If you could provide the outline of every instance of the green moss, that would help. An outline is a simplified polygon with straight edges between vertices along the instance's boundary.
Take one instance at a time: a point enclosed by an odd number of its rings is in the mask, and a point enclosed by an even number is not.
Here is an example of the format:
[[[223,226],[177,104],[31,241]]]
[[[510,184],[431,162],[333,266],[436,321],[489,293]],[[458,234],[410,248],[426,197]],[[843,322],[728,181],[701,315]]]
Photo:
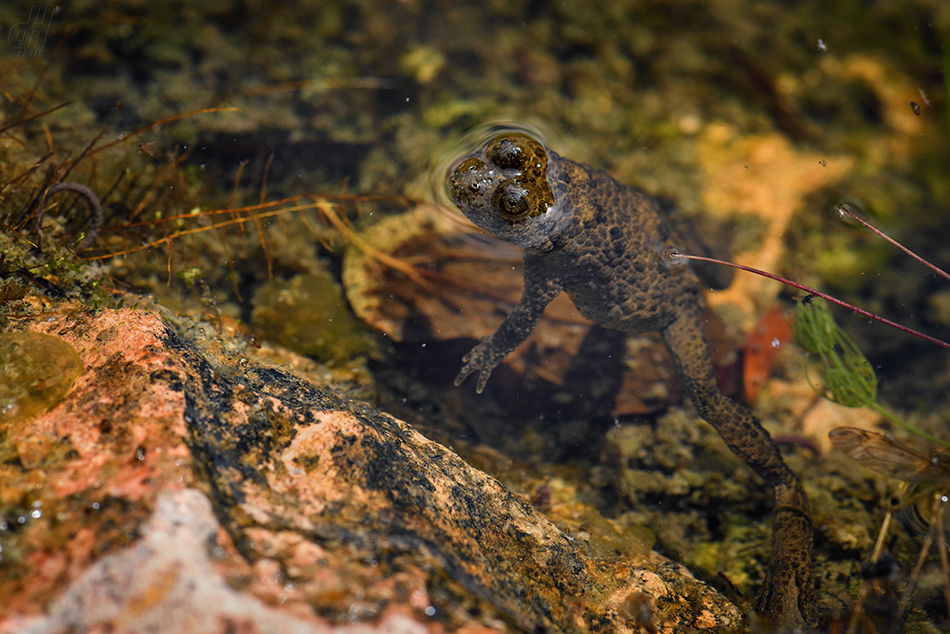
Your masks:
[[[708,571],[715,571],[723,569],[724,558],[723,545],[721,542],[709,542],[697,544],[690,555],[690,563],[697,568]],[[745,583],[746,579],[730,578],[735,583]],[[734,570],[730,571],[734,576]]]
[[[355,358],[375,355],[378,350],[375,338],[366,327],[349,312],[340,288],[327,272],[298,275],[289,280],[273,280],[263,285],[255,297],[252,318],[253,327],[268,339],[301,354],[313,356],[325,362],[346,363]]]
[[[596,557],[611,561],[621,557],[644,557],[651,551],[656,541],[656,536],[652,530],[646,526],[632,525],[620,529],[595,510],[591,510],[583,515],[582,522],[583,529],[590,534],[590,542],[591,551]]]

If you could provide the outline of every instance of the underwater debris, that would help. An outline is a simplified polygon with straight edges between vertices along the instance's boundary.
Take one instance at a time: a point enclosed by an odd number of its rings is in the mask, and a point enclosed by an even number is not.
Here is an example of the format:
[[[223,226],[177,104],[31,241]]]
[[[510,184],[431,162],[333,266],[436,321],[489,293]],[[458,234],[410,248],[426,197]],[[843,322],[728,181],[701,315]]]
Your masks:
[[[671,251],[665,255],[673,261],[680,258],[716,263],[778,281],[808,293],[796,307],[794,325],[795,340],[809,353],[820,359],[825,380],[822,396],[847,407],[870,407],[892,422],[930,441],[949,447],[950,443],[920,430],[897,417],[877,403],[877,379],[872,366],[853,342],[838,326],[826,307],[813,301],[816,296],[856,313],[950,350],[949,343],[902,325],[815,289],[771,273],[743,265],[707,257]],[[848,216],[887,240],[949,281],[950,275],[889,237],[858,216],[852,205],[843,202],[834,208],[839,216]]]
[[[848,303],[844,301],[815,289],[771,273],[751,267],[704,256],[699,256],[672,251],[666,255],[673,260],[679,258],[709,262],[731,267],[775,280],[808,293],[803,300],[803,304],[810,305],[815,297],[819,297],[856,313],[945,348],[950,349],[950,343],[935,338]]]
[[[792,330],[781,308],[773,305],[760,319],[754,330],[747,337],[743,352],[743,363],[742,374],[745,397],[749,403],[753,403],[762,387],[770,375],[777,356],[783,345],[792,340]]]
[[[950,499],[950,458],[940,452],[926,456],[896,441],[892,436],[855,428],[835,428],[828,435],[836,447],[858,462],[876,471],[911,484],[902,494],[900,505],[887,509],[869,564],[874,568],[881,561],[883,541],[888,532],[893,509],[912,508],[925,528],[925,539],[907,587],[891,620],[892,625],[899,624],[913,597],[913,591],[931,544],[937,541],[944,578],[944,589],[947,613],[950,619],[950,569],[944,523],[945,505]],[[950,447],[950,442],[929,434],[906,422],[884,408],[877,401],[877,378],[873,367],[854,343],[839,327],[825,305],[812,301],[818,297],[948,349],[950,344],[887,319],[804,285],[758,269],[705,257],[671,253],[667,257],[714,262],[776,280],[808,293],[795,307],[794,334],[796,342],[818,361],[824,380],[821,389],[809,382],[824,398],[847,407],[869,407],[890,421],[911,432],[943,447]],[[835,212],[843,218],[854,220],[900,249],[944,278],[950,280],[948,274],[862,219],[851,204],[843,203],[835,206]],[[847,634],[855,633],[860,622],[870,631],[875,631],[864,612],[871,579],[865,579],[848,623]]]

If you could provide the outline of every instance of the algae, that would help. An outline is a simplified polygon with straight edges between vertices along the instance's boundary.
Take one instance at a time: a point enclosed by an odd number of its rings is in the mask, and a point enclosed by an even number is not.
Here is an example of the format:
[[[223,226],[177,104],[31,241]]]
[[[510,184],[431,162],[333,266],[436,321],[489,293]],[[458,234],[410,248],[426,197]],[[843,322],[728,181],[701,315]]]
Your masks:
[[[351,314],[343,298],[341,288],[327,272],[296,275],[288,280],[273,280],[264,284],[255,295],[251,323],[265,338],[299,353],[337,364],[348,364],[359,358],[379,355],[379,347],[373,333]]]
[[[13,423],[31,418],[53,407],[61,401],[83,369],[79,354],[71,345],[59,337],[40,333],[19,332],[0,334],[0,423]]]

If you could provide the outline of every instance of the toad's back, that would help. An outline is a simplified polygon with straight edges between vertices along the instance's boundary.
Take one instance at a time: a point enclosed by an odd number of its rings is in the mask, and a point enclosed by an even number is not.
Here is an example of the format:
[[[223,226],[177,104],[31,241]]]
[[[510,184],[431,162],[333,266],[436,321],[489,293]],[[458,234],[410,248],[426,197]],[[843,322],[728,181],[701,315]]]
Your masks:
[[[557,213],[572,213],[573,222],[564,234],[554,240],[556,247],[546,254],[526,253],[526,262],[531,266],[544,266],[547,275],[558,280],[583,315],[600,325],[626,331],[658,330],[670,323],[685,303],[696,302],[700,291],[700,283],[687,266],[673,266],[667,256],[673,249],[682,248],[661,216],[653,199],[633,188],[623,185],[604,172],[569,160],[549,151],[549,165],[556,163],[559,175],[553,179],[556,204],[562,207]]]
[[[813,575],[811,571],[812,530],[807,499],[796,476],[786,466],[772,440],[752,414],[718,392],[702,328],[700,282],[686,266],[672,266],[664,255],[678,246],[654,199],[619,183],[605,173],[561,157],[527,135],[507,133],[457,164],[449,180],[454,201],[472,222],[496,236],[524,248],[524,294],[493,335],[484,340],[467,355],[456,385],[475,372],[479,373],[477,388],[481,393],[493,369],[532,332],[547,305],[562,291],[568,292],[580,312],[602,326],[625,331],[659,330],[672,356],[678,376],[701,416],[715,427],[728,446],[773,488],[776,500],[773,522],[773,552],[758,606],[780,624],[797,627],[817,621]]]

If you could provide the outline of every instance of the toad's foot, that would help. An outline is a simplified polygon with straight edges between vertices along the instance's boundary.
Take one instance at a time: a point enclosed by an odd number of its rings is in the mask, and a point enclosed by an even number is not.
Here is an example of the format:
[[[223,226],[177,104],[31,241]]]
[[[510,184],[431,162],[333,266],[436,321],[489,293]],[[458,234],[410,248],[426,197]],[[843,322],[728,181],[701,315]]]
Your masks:
[[[464,365],[454,381],[454,386],[459,386],[470,375],[477,372],[478,376],[476,387],[478,394],[483,391],[492,372],[501,362],[507,354],[508,350],[498,350],[496,346],[492,346],[492,337],[487,337],[463,357]]]
[[[776,624],[801,630],[806,627],[815,625],[817,621],[817,608],[812,563],[813,530],[806,499],[802,495],[800,487],[780,486],[776,488],[776,504],[773,516],[773,547],[767,576],[756,603],[756,612],[769,615]]]

